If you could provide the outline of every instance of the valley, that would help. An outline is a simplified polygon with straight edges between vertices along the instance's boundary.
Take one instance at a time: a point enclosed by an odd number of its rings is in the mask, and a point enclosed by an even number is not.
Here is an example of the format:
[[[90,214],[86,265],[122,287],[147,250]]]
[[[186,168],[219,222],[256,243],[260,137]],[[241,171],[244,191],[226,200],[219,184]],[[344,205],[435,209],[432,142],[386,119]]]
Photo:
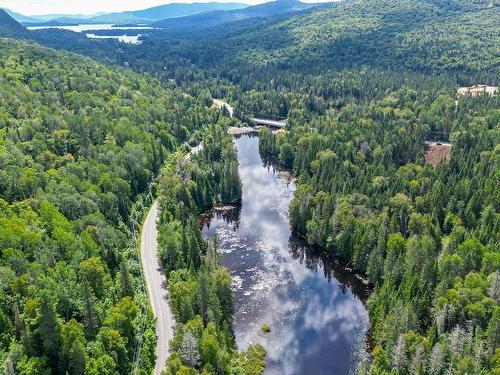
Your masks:
[[[204,235],[210,239],[217,238],[222,264],[231,272],[235,297],[235,314],[234,327],[238,349],[243,350],[256,343],[262,344],[267,350],[265,374],[341,373],[346,374],[357,369],[368,356],[366,347],[368,323],[368,314],[364,305],[370,290],[355,273],[346,271],[339,261],[322,252],[291,232],[287,211],[295,189],[295,181],[290,172],[282,170],[259,153],[258,136],[245,136],[235,137],[235,144],[238,155],[239,171],[243,186],[242,205],[221,211],[211,211],[202,217]],[[265,334],[261,328],[266,324],[271,331]]]
[[[498,375],[500,368],[500,110],[498,48],[500,41],[499,5],[489,0],[354,0],[320,3],[298,1],[173,3],[139,0],[134,9],[126,4],[49,0],[26,7],[21,1],[0,1],[0,72],[0,372],[9,375],[355,375]]]

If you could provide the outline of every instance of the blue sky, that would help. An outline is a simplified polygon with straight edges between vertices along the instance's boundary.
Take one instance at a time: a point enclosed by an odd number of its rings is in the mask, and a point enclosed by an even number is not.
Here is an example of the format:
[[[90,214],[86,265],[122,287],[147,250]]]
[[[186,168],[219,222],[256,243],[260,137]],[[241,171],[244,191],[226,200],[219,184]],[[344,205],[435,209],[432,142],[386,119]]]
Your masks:
[[[0,8],[5,8],[27,15],[34,15],[58,13],[75,14],[93,14],[99,12],[110,12],[130,10],[137,10],[173,2],[182,2],[186,3],[195,2],[209,2],[205,0],[198,0],[194,1],[186,0],[176,0],[172,1],[164,0],[136,0],[132,1],[128,0],[0,0]],[[256,4],[266,2],[265,0],[211,0],[221,2],[239,2],[251,4]],[[327,2],[333,0],[301,0],[304,2]]]

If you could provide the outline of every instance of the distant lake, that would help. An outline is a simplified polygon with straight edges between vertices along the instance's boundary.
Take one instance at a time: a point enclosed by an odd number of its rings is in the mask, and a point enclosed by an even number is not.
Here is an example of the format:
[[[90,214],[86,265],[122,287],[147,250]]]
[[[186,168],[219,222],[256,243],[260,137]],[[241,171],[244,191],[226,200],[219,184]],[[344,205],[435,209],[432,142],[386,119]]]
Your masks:
[[[77,25],[61,25],[39,26],[34,26],[28,27],[28,30],[60,29],[69,30],[75,32],[86,32],[86,36],[89,38],[100,39],[116,39],[121,42],[133,44],[140,44],[141,42],[138,38],[143,34],[131,35],[125,35],[127,34],[119,35],[98,35],[94,33],[90,33],[87,31],[108,30],[153,30],[153,27],[145,26],[133,26],[129,27],[125,26],[120,26],[116,27],[112,24],[81,24]]]

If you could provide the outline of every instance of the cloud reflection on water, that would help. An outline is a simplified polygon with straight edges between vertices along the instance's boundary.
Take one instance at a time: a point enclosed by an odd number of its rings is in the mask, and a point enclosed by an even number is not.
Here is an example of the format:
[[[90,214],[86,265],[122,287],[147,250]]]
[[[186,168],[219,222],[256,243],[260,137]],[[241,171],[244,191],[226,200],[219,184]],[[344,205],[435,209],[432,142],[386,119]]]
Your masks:
[[[362,350],[368,324],[368,316],[363,304],[367,291],[361,282],[330,259],[320,256],[298,239],[292,236],[287,216],[287,208],[296,186],[286,173],[277,173],[270,167],[264,166],[258,151],[258,138],[245,136],[236,140],[240,165],[239,171],[243,186],[243,197],[241,211],[235,216],[239,218],[238,225],[230,224],[220,215],[213,218],[209,226],[204,228],[205,235],[212,238],[217,232],[224,264],[231,272],[235,281],[235,319],[234,326],[238,347],[244,350],[252,343],[261,342],[267,350],[267,363],[266,374],[272,375],[319,374],[348,374],[357,351]],[[271,333],[264,335],[259,331],[263,323],[270,324]]]

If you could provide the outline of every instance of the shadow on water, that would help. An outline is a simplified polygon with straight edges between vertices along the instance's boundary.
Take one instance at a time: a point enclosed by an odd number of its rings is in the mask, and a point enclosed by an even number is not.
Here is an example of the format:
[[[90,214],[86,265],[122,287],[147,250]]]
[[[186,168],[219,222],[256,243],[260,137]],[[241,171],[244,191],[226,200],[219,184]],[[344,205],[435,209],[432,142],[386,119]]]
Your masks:
[[[369,322],[365,304],[371,288],[361,276],[347,268],[341,260],[310,245],[302,238],[291,232],[288,216],[288,207],[295,190],[295,179],[291,173],[278,167],[272,158],[263,158],[259,152],[257,136],[240,136],[235,139],[239,163],[239,171],[243,186],[241,206],[217,208],[201,217],[200,221],[205,237],[210,238],[217,236],[222,262],[232,274],[235,307],[234,328],[238,348],[245,351],[250,344],[260,342],[267,350],[265,375],[333,374],[338,375],[353,373],[360,362],[368,357],[367,342]],[[261,333],[262,324],[270,325],[271,332],[267,334]]]
[[[316,272],[322,272],[325,279],[331,283],[332,279],[339,283],[339,286],[343,293],[347,293],[348,290],[352,290],[353,294],[366,304],[371,291],[371,286],[367,279],[361,274],[349,268],[347,262],[343,259],[328,253],[319,247],[308,244],[304,237],[292,232],[289,239],[289,249],[291,257],[298,261],[307,268]],[[211,224],[213,220],[222,221],[231,226],[234,231],[237,231],[239,227],[241,214],[241,205],[236,205],[232,206],[219,207],[202,214],[199,221],[200,225],[206,232],[210,230]],[[277,164],[273,162],[273,164],[267,163],[264,166],[276,168]]]
[[[360,274],[347,268],[346,262],[342,259],[326,252],[320,248],[309,245],[304,238],[293,233],[289,242],[290,252],[293,258],[297,260],[306,267],[317,272],[322,271],[325,278],[330,282],[334,280],[338,283],[341,290],[345,295],[349,290],[365,304],[370,294],[371,290],[369,282]]]
[[[213,220],[222,221],[232,226],[235,232],[239,227],[241,212],[241,203],[236,205],[227,206],[221,207],[217,207],[207,212],[200,215],[198,221],[201,227],[210,230],[210,227]]]

